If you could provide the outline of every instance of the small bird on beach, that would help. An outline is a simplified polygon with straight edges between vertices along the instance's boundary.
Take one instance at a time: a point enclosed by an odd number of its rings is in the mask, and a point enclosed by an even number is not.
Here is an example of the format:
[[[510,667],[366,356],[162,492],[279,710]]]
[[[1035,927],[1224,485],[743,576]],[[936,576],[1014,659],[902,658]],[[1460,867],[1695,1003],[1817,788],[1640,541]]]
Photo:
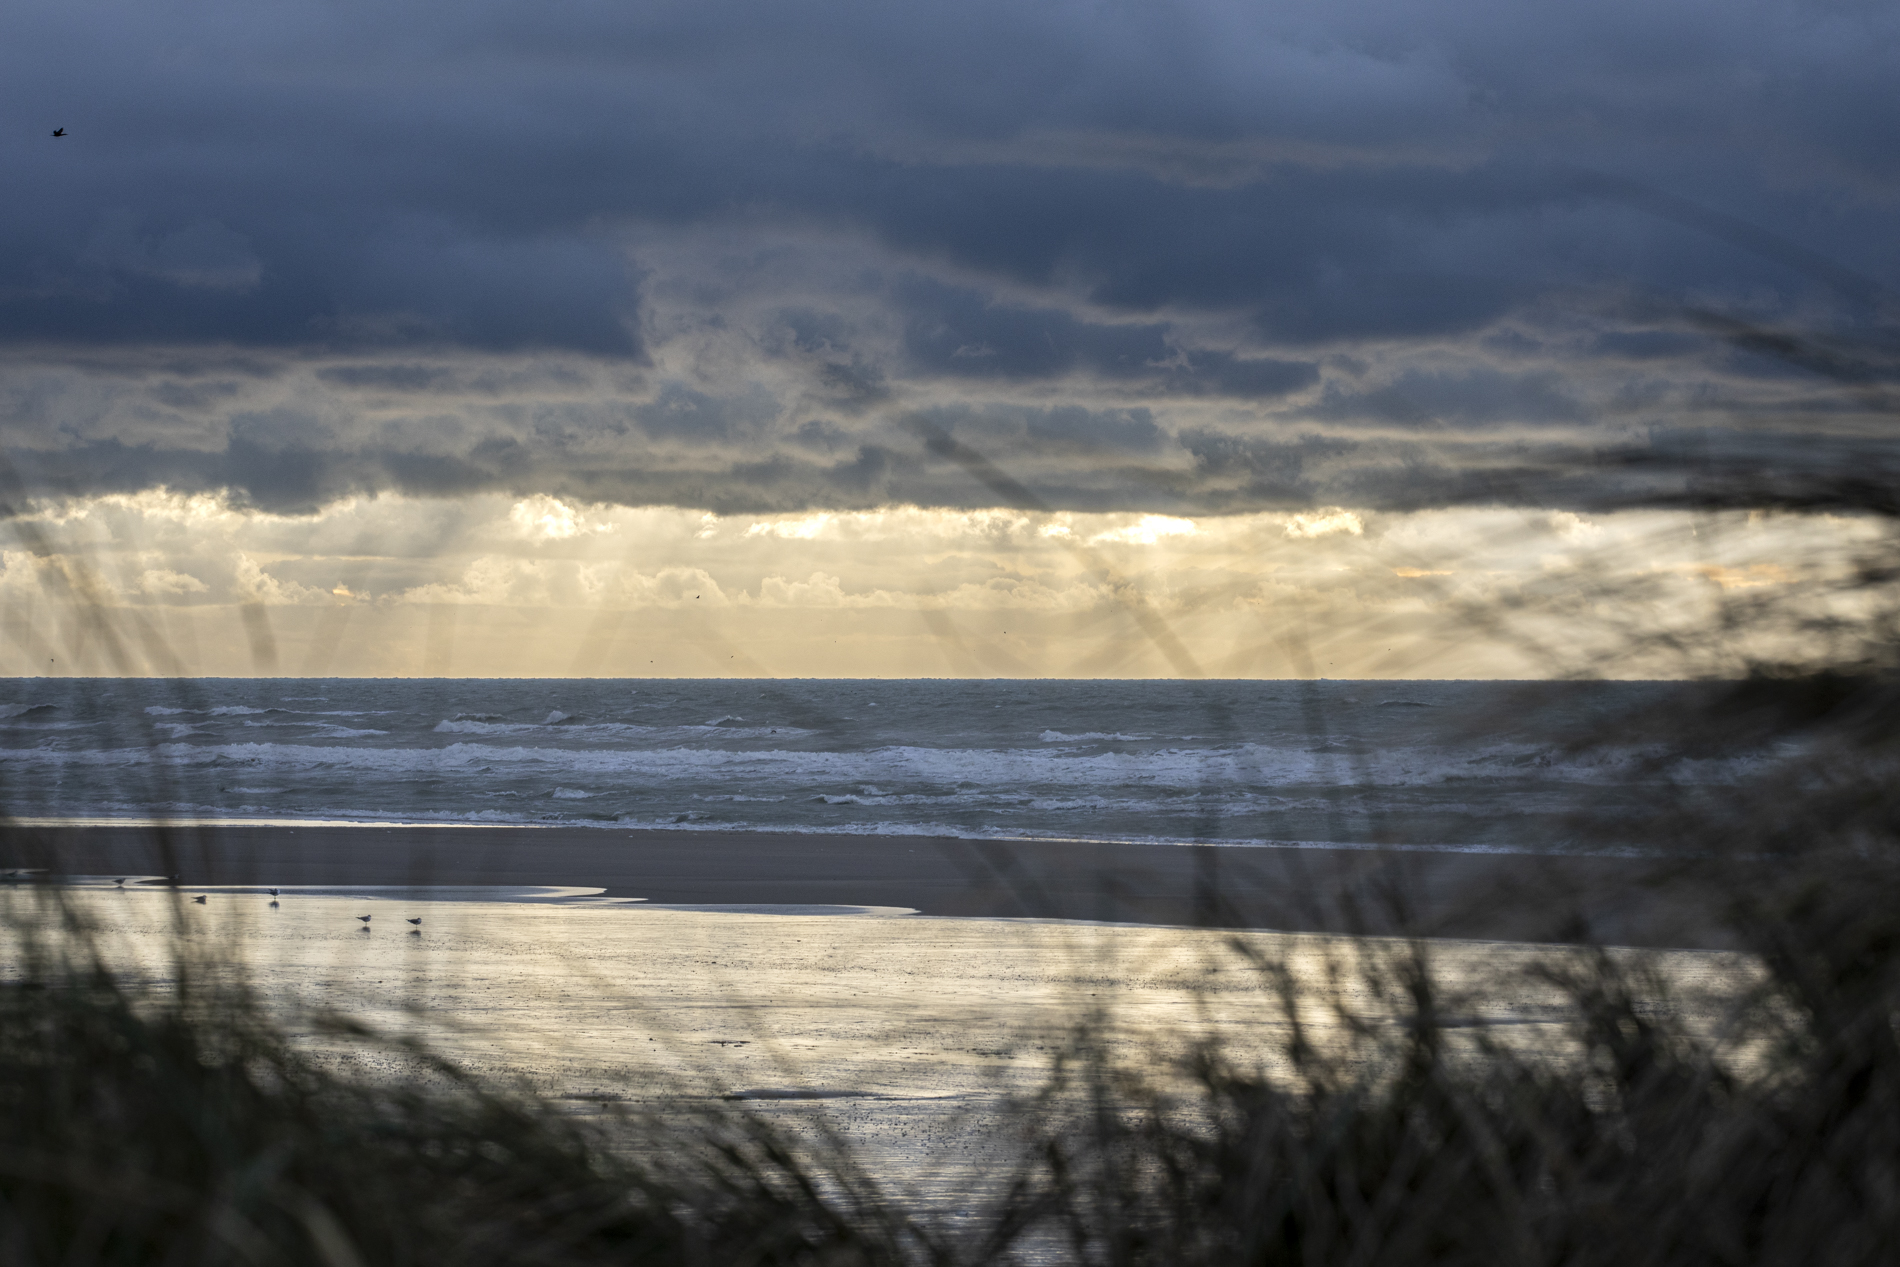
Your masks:
[[[62,138],[67,135],[66,130],[62,127],[56,129],[50,134],[55,138]]]
[[[355,917],[364,924],[366,928],[373,917],[372,915],[362,915]]]
[[[279,890],[276,888],[271,888],[267,890],[271,897],[275,898],[279,896]]]
[[[193,901],[197,904],[205,904],[208,898],[204,895],[201,895],[194,897]]]
[[[412,925],[420,925],[423,921],[421,917],[416,917],[414,918],[408,918],[406,922]]]
[[[115,880],[115,885],[119,887],[123,887],[126,881],[126,878],[122,877]]]

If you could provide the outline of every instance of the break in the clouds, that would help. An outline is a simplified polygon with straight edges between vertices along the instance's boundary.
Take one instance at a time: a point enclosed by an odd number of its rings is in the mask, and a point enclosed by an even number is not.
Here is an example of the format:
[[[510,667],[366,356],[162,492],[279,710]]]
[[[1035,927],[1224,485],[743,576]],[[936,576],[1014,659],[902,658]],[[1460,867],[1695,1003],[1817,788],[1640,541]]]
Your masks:
[[[0,674],[63,673],[549,676],[1539,676],[1597,670],[1636,677],[1735,672],[1754,661],[1795,661],[1825,651],[1816,629],[1844,636],[1866,620],[1868,594],[1842,583],[1857,561],[1891,545],[1873,522],[1820,516],[1626,511],[1600,516],[1518,508],[1362,513],[1338,507],[1195,518],[1151,513],[917,509],[724,516],[695,510],[566,502],[546,495],[344,499],[309,517],[236,510],[215,496],[150,492],[71,501],[15,520],[25,547],[0,551]]]
[[[1671,497],[1731,477],[1796,502],[1814,471],[1892,472],[1888,286],[1900,279],[1900,91],[1891,72],[1900,14],[1891,4],[1635,0],[1570,8],[1511,3],[847,3],[129,3],[22,0],[1,21],[0,440],[31,491],[83,495],[162,487],[290,513],[366,493],[533,496],[766,513],[910,504],[1178,514],[1505,503],[1588,508]]]

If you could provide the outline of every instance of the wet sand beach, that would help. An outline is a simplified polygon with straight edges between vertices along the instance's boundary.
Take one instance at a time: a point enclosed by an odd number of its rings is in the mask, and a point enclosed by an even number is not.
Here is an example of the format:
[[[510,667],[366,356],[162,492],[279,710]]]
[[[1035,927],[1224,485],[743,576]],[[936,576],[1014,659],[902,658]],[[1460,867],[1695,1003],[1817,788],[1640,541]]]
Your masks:
[[[788,1125],[822,1121],[848,1139],[866,1164],[951,1209],[992,1179],[991,1165],[1009,1155],[1011,1097],[1035,1093],[1077,1022],[1093,1017],[1098,1040],[1135,1067],[1218,1033],[1238,1052],[1268,1056],[1284,1037],[1284,1015],[1269,984],[1221,931],[807,910],[796,914],[724,913],[555,893],[425,893],[283,890],[280,904],[252,887],[113,888],[110,875],[60,889],[96,930],[94,944],[127,980],[167,989],[181,954],[216,972],[237,971],[304,1042],[329,1043],[302,1009],[347,1014],[389,1034],[416,1036],[466,1070],[503,1081],[522,1078],[575,1114],[733,1098]],[[1431,944],[1455,1026],[1466,1011],[1491,1023],[1502,1041],[1541,1050],[1569,1034],[1561,992],[1524,974],[1567,953],[1560,948],[1448,940]],[[1313,1040],[1337,1031],[1331,999],[1366,1021],[1389,1023],[1393,1001],[1329,979],[1325,963],[1380,946],[1366,940],[1257,932],[1237,934],[1255,955],[1291,966],[1310,992]],[[1681,951],[1638,954],[1671,982],[1671,1005],[1701,1027],[1715,1027],[1750,973],[1742,955]],[[35,905],[37,885],[0,890],[4,929],[59,926],[60,909]],[[393,1076],[406,1067],[401,1049],[370,1046],[356,1057]]]
[[[175,875],[186,885],[567,885],[655,903],[896,907],[941,916],[1085,920],[1135,924],[1366,933],[1525,941],[1584,939],[1636,946],[1721,948],[1727,945],[1703,893],[1654,859],[1319,847],[1232,847],[822,834],[593,828],[213,824],[173,826],[13,826],[0,839],[0,864],[67,874]]]

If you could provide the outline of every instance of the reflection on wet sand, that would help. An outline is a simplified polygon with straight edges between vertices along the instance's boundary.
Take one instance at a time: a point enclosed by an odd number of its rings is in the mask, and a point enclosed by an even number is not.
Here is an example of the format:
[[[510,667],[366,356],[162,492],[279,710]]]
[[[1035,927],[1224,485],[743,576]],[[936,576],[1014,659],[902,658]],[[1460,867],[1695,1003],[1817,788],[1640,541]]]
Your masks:
[[[1398,944],[1299,934],[915,916],[881,908],[692,908],[600,899],[589,889],[283,889],[275,909],[265,890],[205,888],[206,905],[186,902],[187,891],[110,884],[62,890],[93,924],[105,959],[128,976],[162,988],[171,979],[174,950],[247,975],[266,1003],[294,1022],[304,1008],[348,1014],[391,1034],[413,1037],[478,1075],[522,1080],[586,1115],[616,1104],[661,1108],[670,1096],[736,1098],[772,1114],[820,1114],[846,1138],[894,1170],[920,1179],[978,1161],[1007,1127],[997,1109],[1040,1086],[1077,1022],[1094,1017],[1111,1053],[1138,1063],[1220,1033],[1238,1050],[1271,1051],[1287,1022],[1272,985],[1245,955],[1287,964],[1307,990],[1304,1018],[1321,1038],[1339,1026],[1338,1010],[1377,1024],[1397,1006],[1351,975],[1328,976],[1341,957]],[[1565,1036],[1561,995],[1529,973],[1575,951],[1523,943],[1431,942],[1452,1029],[1483,1020],[1503,1042],[1556,1049]],[[1654,967],[1674,1007],[1709,1029],[1754,973],[1742,956],[1712,951],[1629,951]],[[9,928],[31,927],[37,898],[26,886],[11,891]],[[924,1184],[946,1195],[956,1186],[942,1179]]]

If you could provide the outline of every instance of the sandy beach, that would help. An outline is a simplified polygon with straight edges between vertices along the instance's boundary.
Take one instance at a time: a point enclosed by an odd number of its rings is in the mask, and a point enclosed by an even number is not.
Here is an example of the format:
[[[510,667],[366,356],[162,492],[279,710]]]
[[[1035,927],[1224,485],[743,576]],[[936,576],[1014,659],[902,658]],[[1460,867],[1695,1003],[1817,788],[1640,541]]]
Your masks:
[[[1284,1017],[1268,980],[1235,951],[1231,933],[1208,930],[814,910],[783,913],[708,911],[576,893],[472,890],[283,889],[278,904],[250,886],[114,889],[109,876],[61,890],[96,930],[94,944],[127,980],[168,989],[181,953],[216,973],[238,971],[302,1041],[330,1045],[304,1009],[351,1015],[386,1034],[415,1036],[468,1071],[505,1082],[521,1078],[579,1116],[734,1098],[786,1125],[825,1123],[867,1163],[928,1206],[955,1210],[985,1188],[1009,1154],[1011,1098],[1036,1092],[1078,1021],[1095,1017],[1097,1040],[1135,1067],[1218,1033],[1239,1053],[1269,1059],[1284,1037]],[[1562,993],[1525,973],[1566,953],[1551,946],[1444,940],[1430,946],[1453,1017],[1483,1017],[1502,1041],[1538,1050],[1561,1043],[1569,1032]],[[1322,1043],[1339,1027],[1331,1001],[1374,1023],[1397,1023],[1389,1000],[1327,984],[1328,958],[1403,949],[1397,943],[1252,931],[1238,935],[1252,953],[1289,965],[1310,992],[1312,1036]],[[1715,951],[1635,952],[1671,982],[1671,1006],[1700,1027],[1714,1027],[1750,972],[1743,957]],[[56,926],[59,911],[35,904],[35,885],[0,891],[6,930]],[[397,1047],[356,1048],[372,1074],[406,1068]]]
[[[940,916],[1085,920],[1135,924],[1388,934],[1523,941],[1591,939],[1641,947],[1723,948],[1728,944],[1700,891],[1652,859],[1304,847],[1254,848],[850,835],[572,828],[221,824],[173,826],[13,826],[0,841],[0,866],[41,868],[53,874],[178,876],[183,885],[566,885],[657,903],[895,907]]]

